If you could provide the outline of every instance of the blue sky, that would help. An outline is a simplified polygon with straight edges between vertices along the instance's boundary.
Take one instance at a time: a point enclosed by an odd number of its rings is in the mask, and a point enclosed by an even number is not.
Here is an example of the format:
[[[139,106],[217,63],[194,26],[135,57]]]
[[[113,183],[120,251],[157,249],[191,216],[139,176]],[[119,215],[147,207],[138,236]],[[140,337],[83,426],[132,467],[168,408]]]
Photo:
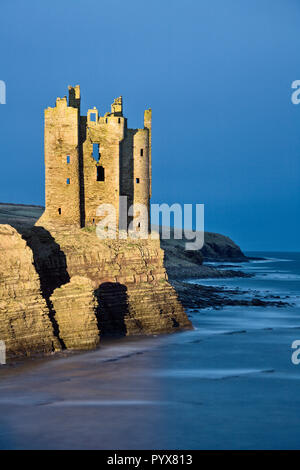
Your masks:
[[[1,54],[0,80],[5,80],[7,88],[7,105],[0,105],[0,149],[1,155],[0,202],[44,204],[43,129],[43,108],[54,105],[56,97],[65,95],[69,84],[81,84],[83,112],[96,105],[102,114],[108,110],[113,98],[122,94],[130,127],[142,127],[144,107],[153,107],[153,202],[205,203],[206,230],[227,234],[246,250],[280,250],[299,251],[300,167],[300,107],[291,103],[291,83],[300,77],[300,4],[298,0],[176,0],[144,1],[54,0],[3,0],[1,4],[0,50]]]

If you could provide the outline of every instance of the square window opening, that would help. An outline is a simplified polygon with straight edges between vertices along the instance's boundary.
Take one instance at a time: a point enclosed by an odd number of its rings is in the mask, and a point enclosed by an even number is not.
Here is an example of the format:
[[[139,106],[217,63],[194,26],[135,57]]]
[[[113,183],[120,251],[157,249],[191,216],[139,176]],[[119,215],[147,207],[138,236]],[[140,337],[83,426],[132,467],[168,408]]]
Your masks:
[[[97,143],[93,143],[93,151],[92,155],[94,159],[94,160],[98,162],[99,160],[99,144]]]
[[[105,181],[105,171],[103,167],[102,166],[98,166],[97,169],[97,181]]]

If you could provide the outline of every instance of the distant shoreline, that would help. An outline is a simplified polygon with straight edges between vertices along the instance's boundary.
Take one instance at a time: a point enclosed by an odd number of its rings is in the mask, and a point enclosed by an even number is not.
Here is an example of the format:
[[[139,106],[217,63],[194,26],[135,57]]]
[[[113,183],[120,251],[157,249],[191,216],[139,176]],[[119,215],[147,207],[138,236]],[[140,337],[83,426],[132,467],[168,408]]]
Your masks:
[[[36,207],[41,209],[45,209],[45,207],[40,205],[33,204],[29,204],[13,203],[0,202],[0,205],[16,206],[29,207]]]

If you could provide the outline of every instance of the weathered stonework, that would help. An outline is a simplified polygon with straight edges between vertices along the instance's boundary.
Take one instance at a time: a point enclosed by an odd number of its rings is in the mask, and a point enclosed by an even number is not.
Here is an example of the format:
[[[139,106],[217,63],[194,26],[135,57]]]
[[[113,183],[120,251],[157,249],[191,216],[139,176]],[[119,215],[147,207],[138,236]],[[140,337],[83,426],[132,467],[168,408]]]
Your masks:
[[[68,283],[73,276],[82,276],[91,280],[98,300],[97,316],[101,334],[140,334],[171,331],[177,328],[187,328],[191,326],[173,288],[169,285],[164,265],[164,253],[161,249],[159,240],[123,240],[117,231],[115,240],[98,240],[94,229],[101,218],[96,214],[99,204],[111,204],[115,207],[118,229],[120,210],[120,196],[127,196],[128,206],[141,204],[148,212],[136,214],[150,228],[151,166],[151,141],[152,113],[150,108],[144,112],[144,129],[129,129],[123,113],[122,97],[115,99],[111,107],[111,112],[100,117],[97,108],[88,109],[87,116],[80,116],[80,87],[69,87],[69,104],[66,98],[57,99],[55,108],[48,108],[45,112],[45,159],[46,181],[46,210],[38,221],[35,234],[31,233],[28,240],[34,251],[37,269],[40,275],[44,294],[48,300],[59,292],[61,301],[64,293],[76,296],[75,289],[56,288]],[[132,214],[126,217],[121,229],[127,231],[129,224],[134,218]],[[61,324],[61,316],[55,313],[57,302],[53,301],[54,317]],[[38,232],[38,226],[44,227]],[[45,254],[45,242],[48,247]],[[66,312],[66,308],[58,306]]]
[[[127,119],[123,115],[122,97],[115,99],[111,107],[111,112],[100,117],[97,108],[89,109],[86,116],[80,116],[80,87],[69,87],[69,104],[66,97],[57,99],[55,107],[45,109],[45,169],[46,191],[46,209],[38,225],[73,225],[79,227],[94,225],[101,219],[96,213],[99,204],[112,204],[116,211],[118,226],[119,202],[119,196],[127,196],[129,205],[140,202],[149,208],[151,192],[151,110],[146,110],[144,116],[144,129],[127,129]]]
[[[123,117],[122,98],[117,98],[112,105],[111,112],[99,117],[97,108],[89,110],[86,117],[80,115],[80,91],[77,87],[69,87],[69,104],[66,97],[57,99],[56,106],[45,110],[45,136],[46,210],[34,226],[18,226],[19,233],[10,226],[0,226],[0,247],[2,256],[0,270],[1,285],[0,294],[0,339],[6,341],[9,354],[23,355],[33,352],[48,352],[64,348],[75,349],[89,349],[98,346],[100,336],[164,333],[192,327],[173,287],[169,284],[164,264],[164,255],[159,239],[122,239],[133,216],[126,217],[121,237],[118,231],[115,239],[99,239],[96,234],[96,226],[100,219],[95,212],[101,203],[114,205],[118,225],[120,196],[127,196],[129,206],[134,203],[149,208],[151,193],[151,110],[144,111],[144,129],[127,129],[127,119]],[[145,221],[149,224],[149,209]]]

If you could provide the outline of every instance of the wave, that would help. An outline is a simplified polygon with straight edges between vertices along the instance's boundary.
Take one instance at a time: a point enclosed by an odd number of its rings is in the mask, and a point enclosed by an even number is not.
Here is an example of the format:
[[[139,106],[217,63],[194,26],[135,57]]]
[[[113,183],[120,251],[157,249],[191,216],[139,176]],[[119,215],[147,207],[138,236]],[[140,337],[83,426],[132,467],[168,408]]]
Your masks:
[[[265,263],[276,262],[289,262],[294,261],[293,259],[289,259],[275,258],[266,257],[262,260],[249,260],[249,263],[261,264]]]
[[[210,369],[198,369],[182,370],[177,369],[173,370],[167,370],[156,373],[155,376],[171,378],[183,378],[181,379],[195,378],[207,380],[221,380],[242,377],[240,376],[245,376],[264,373],[272,373],[276,371],[273,369]]]
[[[276,271],[270,272],[271,271],[263,273],[256,274],[255,279],[260,280],[267,280],[286,281],[295,281],[300,280],[300,275],[286,272],[280,272]]]
[[[107,407],[116,406],[135,406],[164,405],[164,402],[147,400],[64,400],[60,401],[45,403],[46,406],[61,407],[71,407],[78,406],[82,407],[82,406],[86,407],[93,406],[91,407],[98,406],[109,406]]]

